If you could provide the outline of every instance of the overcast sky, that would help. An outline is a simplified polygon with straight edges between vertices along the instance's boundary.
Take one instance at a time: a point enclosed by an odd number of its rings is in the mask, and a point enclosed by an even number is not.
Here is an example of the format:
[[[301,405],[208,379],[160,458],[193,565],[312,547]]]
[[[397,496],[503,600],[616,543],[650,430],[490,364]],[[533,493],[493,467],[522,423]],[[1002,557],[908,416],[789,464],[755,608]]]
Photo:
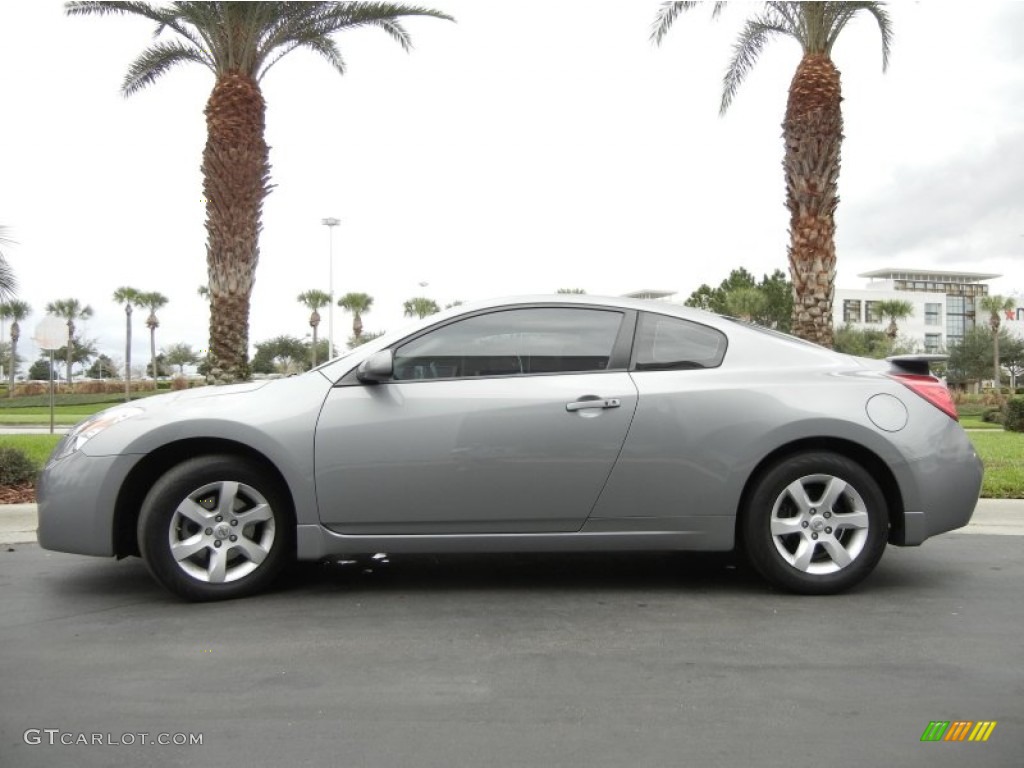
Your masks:
[[[416,48],[408,55],[379,29],[338,35],[349,70],[343,78],[312,54],[292,53],[263,81],[274,188],[264,207],[261,253],[252,303],[250,342],[308,332],[308,311],[294,300],[302,290],[328,287],[328,232],[321,218],[340,217],[334,240],[334,292],[365,291],[376,298],[366,330],[398,328],[403,300],[423,294],[441,303],[577,287],[602,295],[655,287],[687,295],[703,282],[717,284],[739,265],[758,275],[786,266],[787,231],[780,132],[788,85],[801,53],[795,41],[778,40],[768,48],[725,118],[718,117],[721,78],[742,20],[753,6],[737,2],[715,23],[706,8],[682,16],[659,49],[647,37],[659,3],[618,0],[437,0],[431,6],[456,16],[457,24],[427,18],[407,21]],[[200,166],[211,74],[199,66],[181,67],[138,95],[124,99],[118,90],[129,63],[151,40],[152,25],[133,17],[65,18],[62,4],[46,0],[0,4],[0,65],[3,87],[1,221],[18,243],[4,251],[35,314],[23,325],[26,341],[52,300],[74,296],[96,310],[84,333],[104,352],[123,360],[124,313],[111,297],[120,284],[161,292],[171,300],[160,314],[159,347],[178,342],[207,347],[208,313],[195,288],[206,283],[205,236]],[[895,34],[890,69],[883,75],[878,29],[870,15],[849,25],[832,55],[842,73],[845,128],[838,219],[838,286],[860,287],[860,272],[887,267],[980,271],[1005,275],[991,284],[996,293],[1024,293],[1024,2],[891,3]],[[149,360],[148,333],[137,314],[133,357]],[[334,319],[336,341],[346,339],[351,318],[339,308]]]

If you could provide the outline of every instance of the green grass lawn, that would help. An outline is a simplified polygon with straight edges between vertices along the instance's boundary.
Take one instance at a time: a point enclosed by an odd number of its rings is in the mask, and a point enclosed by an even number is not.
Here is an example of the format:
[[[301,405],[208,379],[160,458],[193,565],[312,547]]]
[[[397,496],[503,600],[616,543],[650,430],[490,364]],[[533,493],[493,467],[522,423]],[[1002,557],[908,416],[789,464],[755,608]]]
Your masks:
[[[985,473],[982,496],[986,498],[1024,498],[1024,433],[1000,431],[996,432],[970,432],[969,436],[985,466]]]
[[[970,432],[969,436],[985,466],[985,475],[981,497],[1024,499],[1024,433],[986,431],[988,432]],[[20,448],[30,455],[33,461],[41,468],[61,436],[60,435],[0,435],[0,446],[11,446]]]
[[[0,447],[12,447],[20,449],[25,452],[36,465],[41,469],[52,451],[63,435],[33,435],[0,435]]]

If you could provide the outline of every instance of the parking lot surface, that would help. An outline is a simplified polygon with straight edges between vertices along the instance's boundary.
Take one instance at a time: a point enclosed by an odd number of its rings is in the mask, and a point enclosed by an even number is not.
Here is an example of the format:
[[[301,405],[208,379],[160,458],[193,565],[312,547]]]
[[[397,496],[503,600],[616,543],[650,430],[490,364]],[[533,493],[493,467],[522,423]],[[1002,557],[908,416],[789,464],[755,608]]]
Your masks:
[[[1019,536],[952,534],[913,549],[889,548],[876,573],[852,593],[815,599],[773,592],[728,556],[628,555],[410,557],[296,566],[276,592],[220,604],[184,604],[159,589],[138,559],[119,562],[45,552],[33,544],[8,544],[0,552],[0,752],[3,766],[595,766],[1020,766],[1024,761],[1024,557]],[[931,721],[997,721],[986,743],[920,742]],[[159,737],[195,739],[202,744],[150,744]]]

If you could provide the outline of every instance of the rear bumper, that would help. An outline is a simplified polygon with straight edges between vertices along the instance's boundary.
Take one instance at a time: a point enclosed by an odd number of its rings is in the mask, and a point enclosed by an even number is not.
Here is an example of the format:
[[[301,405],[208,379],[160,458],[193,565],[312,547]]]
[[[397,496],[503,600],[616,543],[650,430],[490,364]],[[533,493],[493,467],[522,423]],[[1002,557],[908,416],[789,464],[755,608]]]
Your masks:
[[[958,425],[936,445],[933,454],[916,462],[913,468],[918,484],[920,508],[904,510],[902,524],[894,527],[890,533],[889,543],[900,546],[916,546],[933,536],[963,527],[970,522],[979,498],[983,477],[983,465],[966,435]]]

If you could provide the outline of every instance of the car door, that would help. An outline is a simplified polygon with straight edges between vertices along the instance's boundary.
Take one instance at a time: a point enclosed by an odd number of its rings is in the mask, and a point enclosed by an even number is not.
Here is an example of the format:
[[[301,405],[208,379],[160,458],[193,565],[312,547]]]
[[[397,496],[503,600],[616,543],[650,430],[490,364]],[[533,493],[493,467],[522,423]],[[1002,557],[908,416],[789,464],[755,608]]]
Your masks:
[[[360,383],[348,376],[332,389],[321,412],[315,439],[315,475],[322,524],[340,532],[354,534],[505,533],[575,531],[581,527],[596,502],[621,449],[637,402],[636,388],[626,371],[635,313],[587,306],[530,306],[475,313],[427,330],[393,347],[393,377],[378,383]]]

